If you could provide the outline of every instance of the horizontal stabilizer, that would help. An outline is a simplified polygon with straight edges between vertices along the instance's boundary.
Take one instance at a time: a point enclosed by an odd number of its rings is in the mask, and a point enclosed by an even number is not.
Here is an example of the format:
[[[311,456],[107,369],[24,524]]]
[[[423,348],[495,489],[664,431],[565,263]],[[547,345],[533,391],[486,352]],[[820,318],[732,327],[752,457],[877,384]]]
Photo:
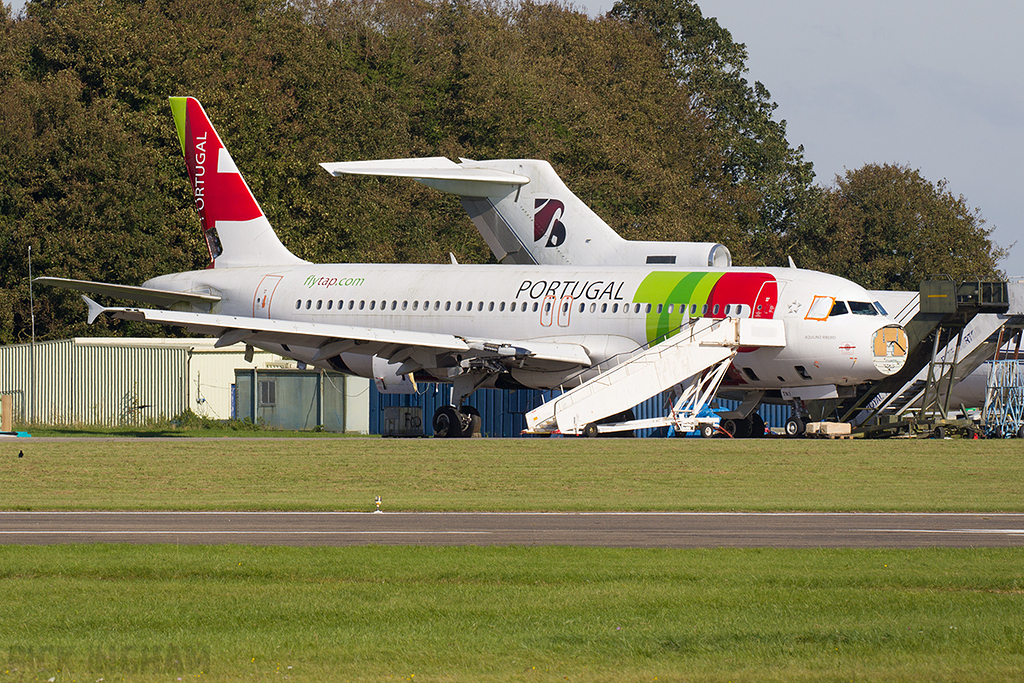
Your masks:
[[[347,162],[321,163],[322,167],[334,176],[349,174],[410,178],[435,189],[466,197],[498,197],[506,195],[531,181],[526,176],[493,169],[467,166],[468,161],[458,164],[444,157],[394,159]]]
[[[35,283],[81,292],[150,304],[165,307],[169,307],[176,303],[212,304],[221,300],[219,296],[164,290],[160,290],[142,287],[50,277],[39,277],[34,279]]]

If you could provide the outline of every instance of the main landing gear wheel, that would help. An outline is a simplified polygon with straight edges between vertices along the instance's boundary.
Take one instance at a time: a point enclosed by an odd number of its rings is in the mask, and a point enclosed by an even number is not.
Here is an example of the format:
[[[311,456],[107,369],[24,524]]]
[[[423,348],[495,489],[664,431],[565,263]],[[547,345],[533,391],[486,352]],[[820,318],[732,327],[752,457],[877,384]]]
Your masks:
[[[756,412],[751,414],[748,420],[750,423],[750,438],[760,438],[764,437],[765,433],[764,429],[765,425],[763,418]]]
[[[440,438],[459,438],[463,436],[463,416],[455,407],[450,405],[439,407],[434,414],[432,422],[435,437]]]
[[[751,434],[751,422],[746,419],[731,419],[726,419],[721,422],[722,428],[734,438],[748,438]]]
[[[803,420],[798,417],[793,416],[788,419],[785,425],[785,432],[788,437],[801,437],[805,432],[806,426]]]
[[[464,423],[462,436],[466,438],[471,438],[481,435],[482,418],[478,410],[472,406],[463,406],[462,413],[466,418]]]

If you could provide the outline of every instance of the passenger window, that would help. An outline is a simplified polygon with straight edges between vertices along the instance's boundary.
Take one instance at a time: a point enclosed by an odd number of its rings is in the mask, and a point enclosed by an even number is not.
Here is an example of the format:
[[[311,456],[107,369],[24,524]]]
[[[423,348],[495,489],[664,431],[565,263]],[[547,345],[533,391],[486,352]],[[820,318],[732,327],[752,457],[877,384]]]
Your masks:
[[[490,302],[488,306],[488,311],[490,312],[494,310],[494,302]]]
[[[449,311],[451,306],[451,302],[449,301],[448,300],[445,304],[444,309],[445,311]]]
[[[585,303],[580,303],[579,306],[579,312],[582,313],[585,311]]]
[[[359,303],[359,310],[364,310],[365,304],[365,300],[361,300]]]
[[[300,309],[301,305],[301,299],[296,301],[296,305],[295,306],[296,310]]]
[[[320,310],[322,306],[322,300],[318,300],[316,304],[316,310]]]
[[[375,310],[376,305],[376,301],[375,300],[371,300],[370,305],[370,311]]]
[[[413,311],[419,310],[418,309],[418,301],[414,301],[413,304],[413,308],[412,306]]]
[[[457,301],[456,304],[455,310],[457,311],[461,311],[462,306],[462,302],[461,301]]]
[[[715,304],[712,311],[712,315],[713,317],[718,315],[720,306],[719,304]]]
[[[328,310],[331,310],[333,306],[333,300],[328,300],[327,306]]]

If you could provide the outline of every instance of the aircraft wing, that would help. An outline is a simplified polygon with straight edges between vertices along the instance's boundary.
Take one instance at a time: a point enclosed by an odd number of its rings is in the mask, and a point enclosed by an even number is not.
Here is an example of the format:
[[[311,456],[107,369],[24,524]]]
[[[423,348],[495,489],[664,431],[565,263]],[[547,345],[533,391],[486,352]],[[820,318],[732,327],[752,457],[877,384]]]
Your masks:
[[[410,178],[430,187],[462,196],[479,197],[494,197],[507,195],[530,181],[527,176],[488,168],[475,168],[466,164],[472,163],[465,159],[461,165],[443,157],[377,160],[349,162],[321,163],[322,167],[334,176],[346,174],[369,175]]]
[[[585,367],[593,364],[585,349],[579,344],[471,338],[441,333],[422,332],[188,312],[136,308],[104,307],[83,295],[89,307],[89,323],[103,313],[120,319],[151,322],[186,328],[192,332],[220,337],[215,346],[221,347],[244,341],[253,345],[272,344],[319,349],[313,361],[325,359],[343,352],[374,355],[409,364],[409,371],[435,367],[432,362],[437,356],[451,353],[527,368],[545,363],[557,363]]]
[[[143,287],[52,277],[36,277],[34,282],[58,288],[67,289],[155,305],[169,307],[179,302],[211,304],[221,301],[219,296],[165,290],[160,290]]]

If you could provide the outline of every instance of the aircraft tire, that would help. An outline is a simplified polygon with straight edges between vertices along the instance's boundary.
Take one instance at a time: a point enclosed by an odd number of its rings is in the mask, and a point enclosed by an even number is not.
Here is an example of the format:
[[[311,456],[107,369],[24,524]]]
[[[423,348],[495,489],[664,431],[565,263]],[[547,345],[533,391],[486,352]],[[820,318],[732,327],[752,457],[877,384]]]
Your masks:
[[[432,422],[435,438],[458,438],[462,437],[463,433],[462,421],[461,416],[454,406],[440,406],[435,412]]]
[[[478,410],[472,406],[463,406],[462,415],[466,418],[463,422],[464,426],[462,433],[462,437],[469,438],[475,437],[481,435],[482,419]]]
[[[764,435],[764,430],[765,424],[763,418],[756,412],[751,414],[748,420],[750,423],[750,438],[762,438]]]
[[[751,424],[749,420],[745,419],[730,419],[722,420],[722,428],[734,438],[749,438],[751,434]]]
[[[806,426],[802,419],[793,415],[787,421],[785,427],[785,432],[788,437],[801,437],[805,432]]]

